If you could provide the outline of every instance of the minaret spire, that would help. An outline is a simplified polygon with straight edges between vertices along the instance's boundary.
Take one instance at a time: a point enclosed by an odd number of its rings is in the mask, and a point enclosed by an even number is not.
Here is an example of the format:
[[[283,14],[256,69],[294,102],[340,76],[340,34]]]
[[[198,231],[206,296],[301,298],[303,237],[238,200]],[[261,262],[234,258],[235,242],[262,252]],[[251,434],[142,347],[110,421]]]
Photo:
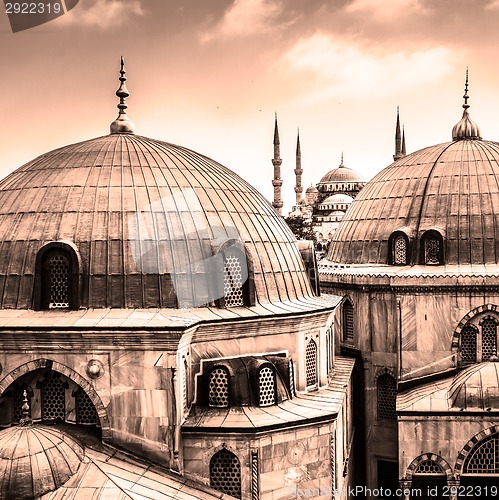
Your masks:
[[[125,99],[130,95],[126,87],[126,72],[124,68],[125,64],[123,56],[121,56],[120,83],[120,87],[116,92],[116,96],[120,98],[120,102],[117,106],[119,110],[119,114],[115,121],[111,123],[110,130],[111,134],[122,133],[128,133],[133,134],[135,131],[135,126],[132,121],[130,121],[126,114],[127,104],[126,106]]]
[[[406,156],[406,151],[405,134],[405,128],[403,125],[402,134],[402,151],[401,149],[402,156]]]
[[[398,105],[397,108],[396,130],[395,135],[395,153],[393,157],[394,161],[395,161],[403,157],[402,150],[402,142],[400,126],[399,109]]]
[[[296,194],[296,205],[300,205],[303,200],[302,192],[303,193],[302,179],[302,175],[303,171],[301,167],[301,148],[300,143],[299,128],[298,131],[297,137],[296,156],[296,167],[294,171],[296,178],[295,192]]]
[[[274,158],[272,159],[272,163],[274,167],[274,177],[272,183],[274,190],[274,200],[272,204],[278,213],[282,216],[282,210],[283,204],[281,196],[282,181],[281,178],[281,167],[282,161],[280,157],[280,145],[278,128],[277,117],[277,113],[275,113],[275,117],[274,140],[273,142],[274,146]]]

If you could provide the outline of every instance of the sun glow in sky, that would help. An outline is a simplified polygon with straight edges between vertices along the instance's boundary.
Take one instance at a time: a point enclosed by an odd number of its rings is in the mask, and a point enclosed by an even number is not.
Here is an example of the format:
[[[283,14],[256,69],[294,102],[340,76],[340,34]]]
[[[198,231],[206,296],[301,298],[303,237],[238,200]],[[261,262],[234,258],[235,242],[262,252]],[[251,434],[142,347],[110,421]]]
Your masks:
[[[302,155],[303,183],[306,187],[338,165],[343,151],[345,165],[360,171],[367,179],[392,162],[397,105],[406,131],[407,152],[450,140],[452,127],[460,118],[466,66],[470,72],[470,113],[485,139],[499,141],[499,70],[496,61],[499,42],[499,1],[495,0],[147,0],[81,0],[73,10],[59,19],[32,29],[12,34],[6,14],[0,13],[0,60],[2,69],[0,107],[0,173],[2,177],[38,155],[61,146],[107,134],[116,115],[119,57],[124,54],[130,93],[128,115],[135,122],[137,134],[185,146],[213,158],[241,175],[272,201],[272,168],[274,112],[278,113],[281,146],[284,213],[290,210],[293,200],[296,135],[299,126]]]

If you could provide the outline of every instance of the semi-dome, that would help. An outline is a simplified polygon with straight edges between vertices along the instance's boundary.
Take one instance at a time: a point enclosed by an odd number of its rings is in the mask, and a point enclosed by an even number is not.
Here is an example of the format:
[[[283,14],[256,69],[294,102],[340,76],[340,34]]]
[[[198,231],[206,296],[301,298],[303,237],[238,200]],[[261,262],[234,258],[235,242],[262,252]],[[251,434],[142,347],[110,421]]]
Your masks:
[[[432,263],[459,264],[486,264],[499,263],[499,222],[497,218],[499,203],[499,142],[485,141],[474,135],[470,136],[463,133],[450,142],[426,148],[401,158],[377,174],[363,189],[353,202],[334,235],[328,256],[329,261],[345,264],[389,264],[392,250],[389,246],[395,235],[401,235],[406,241],[402,247],[407,256],[402,262],[413,265],[425,263],[425,242],[433,238],[434,252],[441,254],[432,259]],[[465,107],[465,118],[469,116]]]
[[[56,429],[35,425],[29,425],[9,428],[0,432],[0,498],[7,500],[26,500],[40,497],[45,494],[56,490],[71,478],[77,471],[84,457],[84,453],[79,444],[66,434]]]
[[[124,100],[127,95],[123,67],[118,93],[120,114],[111,127],[111,134],[48,152],[23,166],[0,182],[0,277],[2,284],[0,295],[0,308],[43,308],[43,277],[48,265],[40,255],[54,255],[52,262],[56,283],[48,286],[64,289],[71,287],[71,307],[114,307],[118,308],[173,307],[187,308],[214,305],[231,290],[239,290],[232,282],[245,282],[245,305],[294,299],[312,294],[295,238],[287,225],[260,193],[235,173],[213,160],[183,147],[135,135],[131,123],[126,117]],[[70,266],[57,260],[59,250],[67,253]],[[57,297],[46,308],[60,306]],[[244,305],[236,300],[225,305]]]
[[[337,193],[335,194],[330,196],[325,199],[320,203],[322,204],[347,204],[352,203],[353,199],[352,197],[343,193]]]

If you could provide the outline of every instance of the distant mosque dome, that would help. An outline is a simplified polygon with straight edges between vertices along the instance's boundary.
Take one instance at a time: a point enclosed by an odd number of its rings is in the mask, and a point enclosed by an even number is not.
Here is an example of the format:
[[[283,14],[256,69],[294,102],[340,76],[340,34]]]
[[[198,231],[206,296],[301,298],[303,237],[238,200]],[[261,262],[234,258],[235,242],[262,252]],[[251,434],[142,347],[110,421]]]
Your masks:
[[[469,119],[466,85],[463,119],[453,128],[453,141],[429,147],[400,158],[375,176],[357,196],[335,233],[329,250],[328,259],[333,262],[347,264],[388,264],[395,259],[395,240],[399,235],[406,242],[399,241],[405,255],[399,263],[416,264],[484,264],[499,263],[499,227],[496,222],[496,209],[499,203],[499,184],[495,181],[499,176],[499,143],[481,140],[477,126]]]
[[[306,189],[306,193],[308,194],[309,193],[317,193],[318,191],[316,187],[312,185]]]
[[[26,500],[36,498],[56,490],[65,483],[77,472],[84,457],[84,453],[79,444],[66,434],[56,429],[35,425],[11,427],[0,432],[0,485],[0,498],[7,500]]]
[[[340,182],[364,182],[364,178],[360,173],[353,169],[346,167],[343,163],[343,158],[341,164],[337,167],[331,170],[323,176],[319,183],[319,186],[323,184],[328,184]]]
[[[348,204],[353,202],[353,198],[350,196],[342,193],[338,193],[328,197],[321,202],[321,205],[330,204]]]

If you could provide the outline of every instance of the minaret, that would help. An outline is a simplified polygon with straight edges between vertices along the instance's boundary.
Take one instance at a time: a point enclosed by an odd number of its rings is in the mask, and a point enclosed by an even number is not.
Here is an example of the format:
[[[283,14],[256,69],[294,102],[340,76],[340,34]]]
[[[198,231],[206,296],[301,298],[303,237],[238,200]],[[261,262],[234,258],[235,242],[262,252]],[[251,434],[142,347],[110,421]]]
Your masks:
[[[402,134],[402,150],[401,152],[404,157],[406,156],[406,151],[405,134],[405,129],[403,125]]]
[[[301,149],[300,144],[299,129],[298,131],[297,139],[296,156],[296,167],[294,171],[296,178],[296,184],[294,189],[296,194],[296,205],[300,205],[303,200],[302,192],[303,193],[302,179],[302,175],[303,171],[301,167]]]
[[[398,160],[404,156],[402,152],[402,142],[400,126],[399,111],[399,107],[397,107],[396,133],[395,134],[395,153],[393,157],[394,161]]]
[[[278,129],[277,118],[277,114],[276,112],[275,117],[274,142],[273,140],[274,148],[274,158],[272,159],[272,163],[274,167],[274,178],[272,182],[274,189],[274,200],[272,203],[273,206],[280,215],[282,215],[282,211],[283,203],[281,197],[281,186],[282,188],[281,172],[280,168],[281,168],[282,161],[280,157],[280,145]]]

